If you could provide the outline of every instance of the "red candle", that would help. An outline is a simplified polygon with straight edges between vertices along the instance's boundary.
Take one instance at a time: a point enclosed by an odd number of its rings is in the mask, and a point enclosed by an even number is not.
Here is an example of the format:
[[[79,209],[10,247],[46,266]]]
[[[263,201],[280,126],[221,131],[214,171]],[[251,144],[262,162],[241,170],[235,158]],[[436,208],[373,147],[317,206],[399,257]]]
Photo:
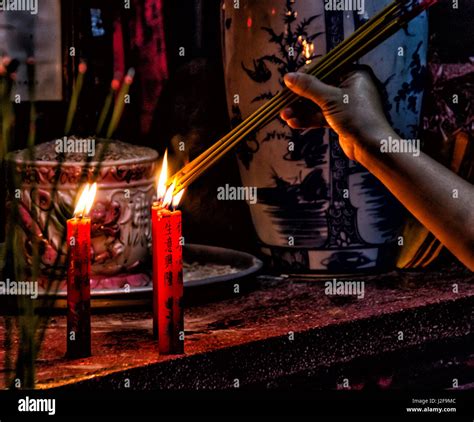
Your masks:
[[[153,334],[154,338],[158,339],[158,320],[159,307],[158,304],[158,291],[160,283],[160,280],[164,280],[164,276],[163,272],[164,266],[164,254],[160,251],[163,249],[164,243],[161,235],[164,231],[164,224],[163,215],[166,211],[158,202],[154,202],[152,208],[152,250],[153,272]]]
[[[183,284],[183,267],[182,244],[182,217],[180,211],[174,211],[171,216],[171,226],[173,237],[172,247],[173,269],[173,312],[172,316],[173,322],[173,326],[172,349],[175,353],[180,354],[184,353],[184,323],[183,300],[183,295],[184,291]],[[175,202],[178,203],[179,199]]]
[[[72,219],[67,220],[67,238],[69,249],[67,279],[67,356],[71,358],[83,358],[91,355],[91,333],[90,310],[90,274],[91,220],[86,216],[90,209],[94,200],[96,189],[96,184],[91,186],[87,185],[83,190]]]
[[[168,206],[176,207],[182,195],[182,191],[172,199],[174,184],[166,191],[166,178],[167,166],[165,153],[162,170],[158,186],[158,201],[152,205],[152,242],[153,264],[153,334],[158,340],[159,354],[180,354],[184,352],[184,339],[183,334],[184,326],[182,302],[183,292],[182,230],[182,217],[180,211],[169,211]]]

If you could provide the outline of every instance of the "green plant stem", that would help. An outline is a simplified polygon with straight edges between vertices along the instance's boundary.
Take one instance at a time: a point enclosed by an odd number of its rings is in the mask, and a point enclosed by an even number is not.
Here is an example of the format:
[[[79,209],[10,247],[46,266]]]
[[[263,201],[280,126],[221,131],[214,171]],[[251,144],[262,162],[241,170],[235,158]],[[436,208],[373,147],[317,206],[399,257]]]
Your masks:
[[[84,79],[84,73],[79,72],[77,78],[73,91],[68,111],[65,128],[64,132],[66,136],[70,134],[74,118],[76,113],[78,102],[79,97],[82,90],[83,83]]]

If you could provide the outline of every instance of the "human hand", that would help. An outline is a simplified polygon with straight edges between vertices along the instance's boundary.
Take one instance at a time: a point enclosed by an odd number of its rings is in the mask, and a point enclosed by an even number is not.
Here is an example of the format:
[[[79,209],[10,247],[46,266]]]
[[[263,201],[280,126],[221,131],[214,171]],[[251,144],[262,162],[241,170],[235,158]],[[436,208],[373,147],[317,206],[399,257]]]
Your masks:
[[[314,102],[320,109],[308,111],[308,107],[302,107],[302,104],[296,104],[283,110],[280,115],[290,127],[297,129],[323,127],[330,126],[339,136],[340,144],[346,155],[351,159],[361,162],[365,152],[379,147],[381,139],[393,131],[384,114],[382,104],[378,90],[369,72],[357,70],[349,73],[338,87],[325,84],[313,76],[302,73],[290,73],[285,76],[284,80],[289,89],[295,93]]]

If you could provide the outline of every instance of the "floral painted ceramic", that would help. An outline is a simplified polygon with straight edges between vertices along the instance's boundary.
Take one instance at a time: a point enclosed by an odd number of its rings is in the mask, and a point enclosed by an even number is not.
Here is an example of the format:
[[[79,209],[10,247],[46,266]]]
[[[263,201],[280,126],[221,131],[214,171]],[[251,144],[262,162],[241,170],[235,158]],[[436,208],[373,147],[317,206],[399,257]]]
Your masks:
[[[148,148],[130,145],[119,141],[112,141],[109,146],[97,176],[98,190],[90,216],[92,220],[91,236],[92,246],[92,288],[98,290],[127,286],[136,287],[147,285],[150,279],[143,270],[142,266],[147,258],[151,240],[150,221],[150,208],[155,192],[154,184],[156,169],[157,152]],[[20,218],[17,228],[22,249],[30,265],[33,239],[40,241],[42,280],[44,284],[49,276],[55,277],[58,269],[64,271],[66,248],[60,248],[66,225],[66,220],[72,216],[73,204],[80,182],[86,154],[71,153],[66,155],[59,174],[58,193],[56,199],[51,198],[59,158],[55,140],[35,146],[33,161],[29,160],[29,153],[25,150],[12,153],[9,157],[11,175],[15,177],[20,190],[18,202]],[[87,172],[89,181],[94,180],[94,172],[98,169],[97,162],[91,161]],[[93,160],[100,156],[103,143],[98,142]],[[47,222],[48,212],[51,219]]]
[[[239,147],[238,156],[243,185],[258,188],[258,203],[251,206],[252,219],[264,252],[275,266],[290,271],[309,271],[331,273],[346,273],[392,268],[397,248],[397,234],[403,219],[402,208],[380,183],[361,166],[347,159],[340,147],[335,132],[323,129],[304,132],[290,129],[280,119],[276,119]],[[379,10],[389,4],[389,0],[366,1],[364,15],[353,11],[326,11],[323,0],[250,0],[237,2],[224,0],[222,18],[223,50],[229,111],[234,126],[283,88],[283,76],[318,58],[334,47]],[[384,90],[383,94],[392,124],[401,137],[408,139],[415,137],[419,121],[426,64],[427,36],[427,18],[425,14],[412,21],[406,30],[399,32],[366,56],[359,63],[371,65]],[[290,140],[294,148],[288,149]]]

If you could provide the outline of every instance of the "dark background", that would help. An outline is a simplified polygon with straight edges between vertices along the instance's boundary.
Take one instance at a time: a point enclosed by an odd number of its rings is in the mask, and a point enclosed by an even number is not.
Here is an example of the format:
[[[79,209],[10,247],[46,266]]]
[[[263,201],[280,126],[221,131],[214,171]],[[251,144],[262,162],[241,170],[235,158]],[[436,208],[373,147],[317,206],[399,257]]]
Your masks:
[[[114,137],[131,143],[147,145],[162,152],[176,139],[184,140],[191,159],[229,130],[220,45],[220,0],[196,0],[178,1],[164,0],[162,4],[169,77],[163,88],[150,131],[142,134],[139,119],[143,93],[138,82],[141,76],[142,66],[138,52],[131,47],[125,50],[126,67],[136,67],[137,75],[131,93],[133,100],[126,110],[119,128]],[[73,133],[84,136],[93,134],[99,112],[113,76],[112,51],[113,24],[118,19],[125,23],[136,18],[133,6],[146,0],[134,0],[130,10],[124,10],[121,2],[111,2],[107,0],[63,0],[63,70],[65,102],[38,103],[37,142],[47,141],[64,135],[63,130],[68,101],[79,60],[86,60],[89,67],[86,83],[80,101]],[[216,188],[225,184],[238,185],[240,181],[234,156],[230,155],[195,183],[186,194],[183,207],[186,214],[185,234],[188,242],[215,244],[253,251],[257,245],[247,206],[242,202],[237,201],[231,205],[216,200]],[[431,36],[430,63],[466,65],[474,55],[474,34],[472,23],[474,4],[473,0],[459,0],[459,10],[452,10],[451,1],[446,1],[432,9],[430,16],[430,30]],[[29,104],[16,105],[17,120],[14,149],[24,148],[26,141]],[[90,8],[101,8],[105,35],[99,39],[90,34]],[[444,112],[433,99],[432,93],[437,90],[432,79],[427,79],[427,94],[425,98],[425,115],[434,116]],[[473,71],[454,82],[454,89],[464,93],[464,105],[472,89]],[[428,150],[434,155],[445,147],[432,133]],[[71,43],[78,47],[79,53],[75,58],[68,57],[67,48]],[[461,107],[455,111],[459,116],[459,123],[471,112]],[[131,34],[124,30],[124,46],[132,45]],[[185,57],[178,56],[179,47],[186,47]]]

